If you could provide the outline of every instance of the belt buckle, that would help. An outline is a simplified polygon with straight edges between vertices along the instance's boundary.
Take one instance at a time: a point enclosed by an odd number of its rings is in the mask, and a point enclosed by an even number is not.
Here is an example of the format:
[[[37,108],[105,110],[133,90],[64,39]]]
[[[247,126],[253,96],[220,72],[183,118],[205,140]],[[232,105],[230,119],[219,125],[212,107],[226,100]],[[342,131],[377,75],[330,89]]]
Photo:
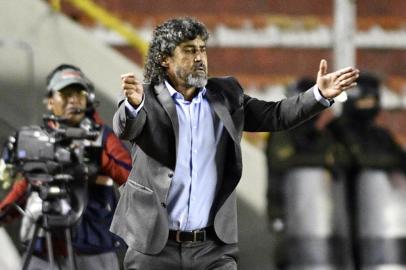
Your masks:
[[[197,232],[199,231],[195,230],[193,232],[193,242],[196,242],[197,240]]]
[[[175,238],[176,242],[181,243],[180,236],[181,231],[179,230],[177,230],[176,233],[176,237]]]
[[[178,243],[189,242],[191,243],[199,241],[205,241],[207,237],[207,235],[206,230],[202,229],[203,230],[196,230],[192,231],[193,235],[193,239],[190,241],[182,241],[181,239],[181,235],[182,231],[178,230],[176,231],[175,240]],[[198,240],[198,233],[203,233],[203,238],[202,240]]]
[[[202,229],[201,230],[197,230],[193,231],[193,242],[197,242],[198,241],[197,238],[197,233],[203,233],[203,239],[199,241],[206,241],[206,230]]]

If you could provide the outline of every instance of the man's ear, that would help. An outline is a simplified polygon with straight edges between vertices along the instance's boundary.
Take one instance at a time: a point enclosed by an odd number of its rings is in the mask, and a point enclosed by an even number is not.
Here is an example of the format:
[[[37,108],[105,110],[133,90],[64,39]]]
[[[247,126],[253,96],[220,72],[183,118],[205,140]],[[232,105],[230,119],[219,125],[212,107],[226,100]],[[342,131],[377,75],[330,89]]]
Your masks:
[[[168,57],[166,56],[164,56],[162,57],[161,66],[167,68],[169,66],[168,61]]]
[[[52,111],[54,104],[54,100],[50,97],[49,97],[45,100],[46,104],[46,107],[48,111]]]

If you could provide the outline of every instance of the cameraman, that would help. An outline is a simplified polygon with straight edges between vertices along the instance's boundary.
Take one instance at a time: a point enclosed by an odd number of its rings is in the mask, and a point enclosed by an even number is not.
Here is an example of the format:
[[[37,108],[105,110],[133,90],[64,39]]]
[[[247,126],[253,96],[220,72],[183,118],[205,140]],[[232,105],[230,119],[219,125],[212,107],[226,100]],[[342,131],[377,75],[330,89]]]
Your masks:
[[[92,151],[88,175],[87,202],[85,210],[77,223],[72,227],[72,243],[77,269],[120,269],[115,250],[121,246],[120,240],[108,231],[116,205],[116,200],[113,181],[119,185],[125,182],[131,168],[131,158],[127,149],[115,135],[110,128],[103,124],[94,109],[94,89],[92,84],[86,77],[79,68],[71,65],[63,64],[54,69],[47,77],[47,92],[46,105],[52,116],[43,129],[81,127],[85,123],[99,127],[100,133],[94,142],[99,143],[98,151]],[[41,200],[35,192],[29,193],[29,180],[21,179],[15,182],[11,190],[0,204],[0,209],[2,213],[2,222],[9,222],[14,217],[16,212],[12,205],[26,203],[26,211],[32,213],[37,209],[37,219],[41,212]],[[28,269],[49,269],[49,263],[47,257],[46,243],[43,237],[38,237]],[[59,269],[66,269],[67,263],[66,239],[60,234],[52,233],[52,240],[55,262]],[[35,222],[24,216],[21,228],[21,236],[28,235],[32,238],[32,230]]]

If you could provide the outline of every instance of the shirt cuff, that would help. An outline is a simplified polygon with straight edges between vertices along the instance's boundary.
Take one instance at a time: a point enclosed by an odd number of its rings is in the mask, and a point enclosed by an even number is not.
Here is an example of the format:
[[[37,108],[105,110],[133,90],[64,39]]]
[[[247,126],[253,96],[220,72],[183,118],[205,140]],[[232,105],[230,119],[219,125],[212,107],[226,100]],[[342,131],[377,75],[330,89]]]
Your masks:
[[[125,99],[124,104],[129,115],[129,118],[135,118],[138,114],[138,113],[142,108],[144,104],[144,96],[143,99],[140,105],[135,108],[129,103],[127,99]]]
[[[330,107],[334,102],[334,100],[332,99],[327,99],[322,96],[316,84],[313,88],[313,92],[316,100],[324,106],[326,107]]]

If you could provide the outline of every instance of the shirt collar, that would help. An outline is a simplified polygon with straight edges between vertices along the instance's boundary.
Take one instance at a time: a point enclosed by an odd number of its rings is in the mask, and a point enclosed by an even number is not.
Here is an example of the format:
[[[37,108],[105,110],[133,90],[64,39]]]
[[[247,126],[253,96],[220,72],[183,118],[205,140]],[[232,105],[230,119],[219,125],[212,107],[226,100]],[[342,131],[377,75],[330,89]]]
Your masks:
[[[173,88],[171,84],[166,80],[165,81],[165,85],[168,90],[170,94],[173,99],[179,99],[184,100],[183,95],[181,94]],[[205,95],[207,91],[207,90],[205,87],[197,89],[199,90],[198,94],[192,99],[192,102],[200,102],[201,100]]]

